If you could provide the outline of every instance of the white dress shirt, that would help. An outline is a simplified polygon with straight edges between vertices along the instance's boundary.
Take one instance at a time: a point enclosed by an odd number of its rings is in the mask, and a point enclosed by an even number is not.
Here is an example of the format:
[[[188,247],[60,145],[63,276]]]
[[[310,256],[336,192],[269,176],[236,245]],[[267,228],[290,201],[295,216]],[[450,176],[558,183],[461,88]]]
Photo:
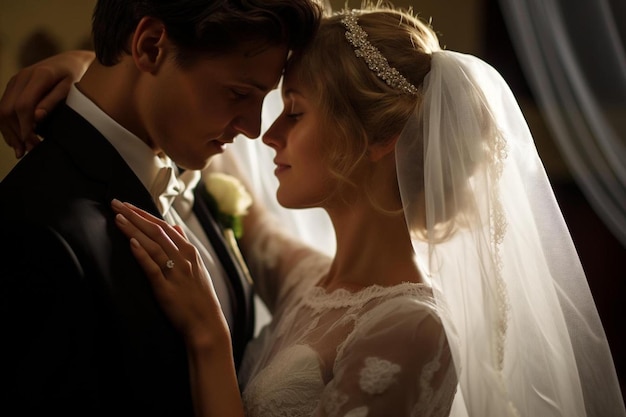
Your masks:
[[[197,248],[210,275],[219,300],[229,326],[233,326],[233,311],[226,282],[227,276],[200,223],[191,209],[193,202],[193,189],[200,175],[191,180],[192,184],[187,190],[181,190],[181,194],[185,194],[185,201],[174,202],[171,207],[162,204],[159,200],[158,193],[164,189],[163,178],[163,171],[169,168],[177,176],[178,170],[169,157],[162,153],[156,154],[145,142],[116,122],[83,94],[73,84],[65,103],[84,118],[100,132],[115,148],[153,197],[157,206],[166,221],[171,224],[177,224],[182,227],[191,243]],[[177,212],[177,208],[183,212]]]

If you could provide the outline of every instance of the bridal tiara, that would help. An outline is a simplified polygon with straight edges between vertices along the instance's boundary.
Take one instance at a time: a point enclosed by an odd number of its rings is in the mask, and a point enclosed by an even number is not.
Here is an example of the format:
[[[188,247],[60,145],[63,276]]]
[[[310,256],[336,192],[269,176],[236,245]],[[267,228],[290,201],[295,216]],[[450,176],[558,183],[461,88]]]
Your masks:
[[[395,68],[390,66],[387,60],[376,47],[375,47],[367,40],[368,34],[359,26],[357,17],[354,12],[349,12],[340,20],[347,30],[345,34],[346,38],[354,48],[355,55],[363,59],[372,71],[389,86],[405,94],[414,95],[418,94],[418,89],[412,84]]]

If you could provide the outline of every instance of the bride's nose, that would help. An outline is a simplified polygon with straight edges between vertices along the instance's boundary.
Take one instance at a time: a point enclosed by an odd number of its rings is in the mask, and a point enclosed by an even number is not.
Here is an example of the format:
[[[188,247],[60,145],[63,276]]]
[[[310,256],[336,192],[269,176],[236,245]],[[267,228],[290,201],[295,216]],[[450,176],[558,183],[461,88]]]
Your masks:
[[[264,144],[275,149],[284,146],[284,129],[281,128],[281,121],[279,117],[267,130],[263,135],[262,140]]]

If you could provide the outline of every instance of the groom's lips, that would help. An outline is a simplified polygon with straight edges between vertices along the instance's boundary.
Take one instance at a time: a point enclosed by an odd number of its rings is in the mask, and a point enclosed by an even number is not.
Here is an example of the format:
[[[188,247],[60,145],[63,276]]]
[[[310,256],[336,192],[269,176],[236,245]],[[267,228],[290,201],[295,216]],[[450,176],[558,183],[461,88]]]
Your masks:
[[[209,143],[219,152],[223,152],[224,150],[224,146],[227,144],[229,144],[233,142],[231,141],[213,140]]]

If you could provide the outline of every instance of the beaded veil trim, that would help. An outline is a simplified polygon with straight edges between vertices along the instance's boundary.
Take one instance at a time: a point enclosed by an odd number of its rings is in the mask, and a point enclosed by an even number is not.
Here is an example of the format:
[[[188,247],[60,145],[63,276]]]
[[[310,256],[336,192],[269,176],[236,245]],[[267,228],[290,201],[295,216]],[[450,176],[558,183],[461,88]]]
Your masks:
[[[416,95],[418,91],[416,87],[412,84],[395,68],[390,66],[387,60],[376,47],[373,46],[367,39],[368,35],[358,24],[357,16],[353,12],[349,12],[340,20],[347,30],[345,34],[346,38],[354,48],[355,55],[363,59],[371,70],[391,87],[405,94]]]

